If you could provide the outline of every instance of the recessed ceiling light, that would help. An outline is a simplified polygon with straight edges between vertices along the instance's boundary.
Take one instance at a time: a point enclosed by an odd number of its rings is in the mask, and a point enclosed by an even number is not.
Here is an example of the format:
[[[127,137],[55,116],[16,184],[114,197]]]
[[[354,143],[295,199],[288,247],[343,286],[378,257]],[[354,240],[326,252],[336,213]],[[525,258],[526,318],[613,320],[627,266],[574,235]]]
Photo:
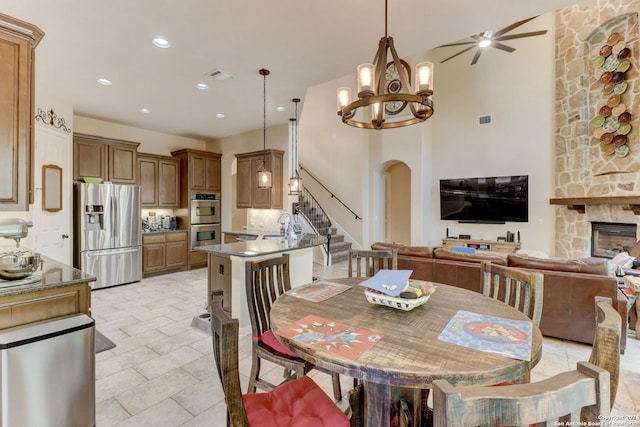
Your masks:
[[[197,89],[203,90],[207,90],[209,88],[208,85],[207,85],[203,83],[198,83],[195,85]]]
[[[97,79],[97,82],[102,85],[106,85],[107,86],[112,85],[112,82],[109,80],[105,78],[101,78]]]
[[[149,114],[152,112],[149,109],[145,108],[141,108],[140,111],[141,113],[145,114]]]
[[[157,37],[159,38],[154,38],[152,41],[154,45],[160,48],[169,48],[171,45],[171,43],[165,39],[163,38]]]
[[[286,109],[285,107],[279,106],[280,107],[276,107],[276,111],[281,112],[285,111]]]
[[[225,118],[225,115],[221,113],[218,113],[214,116],[219,119]]]

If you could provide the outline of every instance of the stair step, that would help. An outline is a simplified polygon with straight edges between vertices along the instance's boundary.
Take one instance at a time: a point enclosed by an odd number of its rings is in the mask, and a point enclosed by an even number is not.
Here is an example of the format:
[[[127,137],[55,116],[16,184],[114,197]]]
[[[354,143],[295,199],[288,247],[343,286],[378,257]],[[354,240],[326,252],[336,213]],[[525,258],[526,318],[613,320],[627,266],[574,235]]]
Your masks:
[[[330,244],[332,245],[335,243],[339,243],[344,242],[345,235],[333,234],[332,232]],[[325,235],[326,237],[326,234]]]
[[[334,253],[332,251],[331,256],[331,264],[333,265],[337,263],[347,261],[349,256],[349,252],[347,249],[346,251],[342,251]]]
[[[330,252],[333,254],[337,252],[347,251],[348,252],[351,248],[351,243],[347,242],[338,242],[334,244],[333,240],[330,245]]]

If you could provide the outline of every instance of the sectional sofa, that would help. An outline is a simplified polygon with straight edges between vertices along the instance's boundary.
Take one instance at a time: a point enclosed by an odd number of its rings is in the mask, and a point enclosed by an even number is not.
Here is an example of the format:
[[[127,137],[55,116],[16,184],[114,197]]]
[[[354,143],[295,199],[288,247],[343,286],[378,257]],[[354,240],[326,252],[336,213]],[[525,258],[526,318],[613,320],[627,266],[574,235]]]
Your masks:
[[[492,262],[542,273],[544,277],[543,308],[540,328],[543,335],[585,343],[592,344],[594,339],[595,325],[595,307],[594,296],[600,296],[610,298],[622,319],[621,351],[626,348],[626,343],[628,300],[618,286],[611,262],[601,258],[587,258],[578,260],[544,259],[514,254],[500,254],[478,251],[474,254],[456,252],[441,248],[406,246],[388,243],[377,242],[370,247],[375,250],[398,249],[398,268],[412,270],[412,278],[437,282],[455,286],[478,292],[482,291],[481,261],[487,260]]]

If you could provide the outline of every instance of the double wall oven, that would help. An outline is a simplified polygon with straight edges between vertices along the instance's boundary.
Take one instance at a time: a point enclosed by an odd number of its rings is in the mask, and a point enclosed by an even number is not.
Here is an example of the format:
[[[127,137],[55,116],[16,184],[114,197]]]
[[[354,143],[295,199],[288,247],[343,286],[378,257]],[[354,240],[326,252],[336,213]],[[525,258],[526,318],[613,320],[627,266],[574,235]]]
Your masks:
[[[220,193],[190,192],[190,207],[189,211],[190,217],[190,233],[191,239],[190,244],[191,250],[199,246],[203,246],[221,243],[220,212]]]

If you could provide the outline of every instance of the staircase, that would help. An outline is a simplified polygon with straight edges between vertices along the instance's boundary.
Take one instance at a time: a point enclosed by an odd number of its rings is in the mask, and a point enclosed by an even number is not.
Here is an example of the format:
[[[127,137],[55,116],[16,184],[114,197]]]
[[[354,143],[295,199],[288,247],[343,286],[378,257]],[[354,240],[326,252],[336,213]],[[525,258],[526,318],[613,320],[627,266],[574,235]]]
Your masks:
[[[331,265],[339,262],[348,260],[349,251],[351,248],[351,243],[344,241],[344,235],[336,234],[336,228],[331,226],[331,222],[322,208],[313,197],[310,192],[303,187],[297,206],[297,212],[304,217],[318,235],[326,236],[329,240],[325,247],[329,246],[330,260]]]

